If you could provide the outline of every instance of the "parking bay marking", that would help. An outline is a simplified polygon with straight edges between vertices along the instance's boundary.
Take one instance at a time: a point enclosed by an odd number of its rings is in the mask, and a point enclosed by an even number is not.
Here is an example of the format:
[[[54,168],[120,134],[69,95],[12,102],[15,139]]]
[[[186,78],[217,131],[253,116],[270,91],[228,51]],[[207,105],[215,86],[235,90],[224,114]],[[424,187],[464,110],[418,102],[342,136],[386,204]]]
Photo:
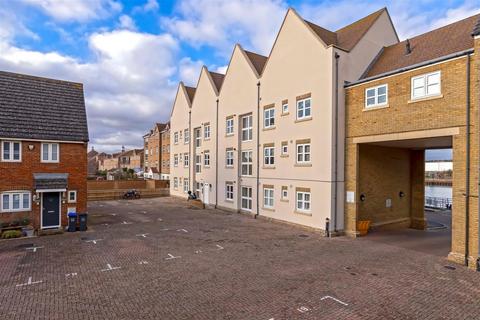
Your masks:
[[[140,265],[144,265],[148,264],[148,261],[143,260],[139,262]]]
[[[149,236],[149,233],[148,233],[144,233],[146,234],[138,234],[135,236],[140,237],[146,238],[148,234]]]
[[[107,264],[107,268],[105,269],[100,270],[102,271],[102,272],[115,270],[118,269],[122,268],[120,267],[112,267],[111,264]]]
[[[183,229],[179,229],[176,231],[180,232],[180,231],[185,233],[189,233],[188,232],[187,230],[182,228]]]
[[[32,246],[34,247],[29,247],[25,249],[28,250],[32,250],[32,252],[37,252],[37,249],[45,248],[42,246],[38,246],[40,247]]]
[[[169,253],[168,254],[169,257],[164,259],[166,260],[170,260],[174,259],[181,258],[181,256],[175,256]]]
[[[40,280],[41,281],[32,281],[32,277],[29,277],[27,282],[22,284],[17,284],[16,287],[18,287],[32,285],[44,282]]]
[[[218,250],[222,250],[225,248],[217,244],[216,247],[217,245]]]
[[[74,277],[78,275],[79,274],[75,272],[73,273],[67,273],[65,276],[68,278]]]
[[[121,224],[128,225],[133,223],[131,222],[129,222],[123,221]]]
[[[87,240],[84,242],[90,242],[96,245],[97,243],[97,242],[105,240],[103,239],[94,239],[92,240]]]
[[[348,304],[338,299],[331,296],[325,296],[320,299],[322,301],[328,299],[330,299],[336,302],[345,306],[348,306]]]

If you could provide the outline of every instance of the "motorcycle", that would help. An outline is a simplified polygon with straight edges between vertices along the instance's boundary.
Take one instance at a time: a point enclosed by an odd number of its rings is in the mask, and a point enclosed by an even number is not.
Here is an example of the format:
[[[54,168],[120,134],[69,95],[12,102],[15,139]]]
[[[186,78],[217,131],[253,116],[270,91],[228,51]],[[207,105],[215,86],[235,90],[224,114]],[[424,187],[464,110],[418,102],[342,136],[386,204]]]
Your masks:
[[[124,193],[123,198],[124,199],[140,199],[140,194],[137,190],[133,189],[134,190],[130,190]]]

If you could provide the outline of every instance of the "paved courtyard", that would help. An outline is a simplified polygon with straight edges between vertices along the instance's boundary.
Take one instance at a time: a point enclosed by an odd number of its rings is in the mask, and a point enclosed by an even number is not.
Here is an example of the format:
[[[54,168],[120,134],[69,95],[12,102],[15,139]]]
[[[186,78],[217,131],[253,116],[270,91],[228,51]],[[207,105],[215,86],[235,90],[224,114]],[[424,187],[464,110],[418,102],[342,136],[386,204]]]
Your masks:
[[[261,320],[282,319],[478,319],[480,312],[480,274],[457,265],[455,269],[444,266],[454,266],[443,257],[381,240],[377,237],[353,240],[345,237],[326,239],[315,233],[298,227],[254,219],[243,215],[188,208],[185,202],[168,198],[98,202],[89,204],[90,231],[27,239],[0,241],[0,319],[257,319]]]

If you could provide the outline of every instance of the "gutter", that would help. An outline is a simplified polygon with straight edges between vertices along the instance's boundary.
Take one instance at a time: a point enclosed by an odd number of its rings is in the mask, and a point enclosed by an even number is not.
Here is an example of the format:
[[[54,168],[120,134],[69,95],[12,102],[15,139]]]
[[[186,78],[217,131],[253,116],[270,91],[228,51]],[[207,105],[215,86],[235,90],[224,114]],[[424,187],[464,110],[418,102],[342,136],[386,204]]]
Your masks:
[[[465,186],[466,190],[465,195],[466,200],[465,207],[465,215],[466,213],[465,222],[465,264],[468,268],[469,256],[469,225],[470,219],[469,215],[470,211],[470,155],[470,55],[467,55],[466,74],[466,138],[466,182]]]
[[[260,80],[257,84],[257,157],[256,182],[256,213],[254,216],[255,220],[259,215],[259,201],[260,203],[259,194],[259,176],[260,154],[260,98],[260,87],[261,85]]]
[[[335,111],[335,131],[334,138],[335,136],[334,147],[335,156],[334,169],[334,217],[333,221],[334,227],[334,233],[337,234],[337,226],[338,204],[338,96],[339,92],[338,87],[338,73],[339,60],[340,56],[336,51],[335,53]],[[325,230],[330,234],[329,230]]]
[[[441,62],[455,58],[474,53],[474,49],[469,49],[441,57],[408,66],[387,72],[367,78],[352,82],[349,83],[343,86],[346,88],[356,85],[375,80],[385,77],[408,71],[418,68]]]
[[[215,133],[216,139],[216,147],[215,166],[216,167],[215,174],[215,208],[217,208],[218,204],[218,136],[219,138],[218,128],[219,124],[218,123],[219,103],[219,100],[217,97],[216,102],[216,129]]]

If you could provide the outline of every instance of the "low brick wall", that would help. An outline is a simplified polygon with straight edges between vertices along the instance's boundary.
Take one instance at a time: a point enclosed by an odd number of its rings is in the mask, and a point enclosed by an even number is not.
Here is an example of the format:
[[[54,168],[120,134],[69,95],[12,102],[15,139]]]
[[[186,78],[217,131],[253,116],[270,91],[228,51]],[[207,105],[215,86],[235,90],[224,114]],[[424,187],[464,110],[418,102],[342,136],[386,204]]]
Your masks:
[[[151,198],[156,197],[169,196],[168,180],[117,180],[115,181],[88,181],[87,185],[88,193],[88,201],[113,200],[118,199],[122,199],[125,192],[132,189],[136,189],[140,194],[142,198]]]

